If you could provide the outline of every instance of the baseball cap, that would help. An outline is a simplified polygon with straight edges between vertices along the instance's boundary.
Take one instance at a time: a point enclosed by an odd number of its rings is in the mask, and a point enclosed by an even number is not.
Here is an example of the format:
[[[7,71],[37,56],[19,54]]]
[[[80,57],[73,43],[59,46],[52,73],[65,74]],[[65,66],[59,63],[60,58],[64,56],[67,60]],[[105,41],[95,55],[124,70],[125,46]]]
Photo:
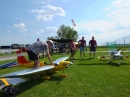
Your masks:
[[[51,40],[49,40],[47,41],[53,44],[53,41]]]

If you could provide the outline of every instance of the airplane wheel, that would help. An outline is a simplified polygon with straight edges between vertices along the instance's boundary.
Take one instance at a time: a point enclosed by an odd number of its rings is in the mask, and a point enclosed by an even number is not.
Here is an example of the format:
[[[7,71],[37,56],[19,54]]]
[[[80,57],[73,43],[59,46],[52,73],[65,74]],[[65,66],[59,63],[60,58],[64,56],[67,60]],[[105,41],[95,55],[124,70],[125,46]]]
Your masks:
[[[67,74],[62,74],[59,76],[63,77],[67,77]]]
[[[42,78],[42,79],[47,80],[51,79],[50,78],[50,76],[45,76],[43,77]]]

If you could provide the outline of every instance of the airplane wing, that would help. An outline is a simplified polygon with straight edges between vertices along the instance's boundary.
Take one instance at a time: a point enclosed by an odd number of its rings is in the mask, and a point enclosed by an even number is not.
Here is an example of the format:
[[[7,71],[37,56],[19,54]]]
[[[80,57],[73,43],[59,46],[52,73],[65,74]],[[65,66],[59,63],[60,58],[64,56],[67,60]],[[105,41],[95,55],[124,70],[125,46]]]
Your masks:
[[[58,60],[53,61],[54,64],[58,64],[62,61],[64,61],[69,57],[63,57],[61,58],[56,59]]]
[[[6,80],[7,80],[9,84],[16,85],[21,83],[26,82],[26,80],[21,78],[6,78]]]
[[[47,66],[42,66],[38,68],[33,68],[24,70],[18,71],[11,73],[0,76],[0,78],[13,78],[27,76],[37,74],[39,74],[44,71],[49,70],[54,68],[54,66],[52,65],[45,65]],[[54,63],[58,64],[62,61],[66,60],[68,57],[61,57],[63,58],[59,58],[52,63]]]
[[[54,66],[52,65],[46,65],[48,66],[44,66],[37,68],[33,68],[25,70],[23,70],[11,73],[0,76],[0,78],[11,78],[22,77],[36,74],[39,74],[44,71],[49,70],[54,68]]]

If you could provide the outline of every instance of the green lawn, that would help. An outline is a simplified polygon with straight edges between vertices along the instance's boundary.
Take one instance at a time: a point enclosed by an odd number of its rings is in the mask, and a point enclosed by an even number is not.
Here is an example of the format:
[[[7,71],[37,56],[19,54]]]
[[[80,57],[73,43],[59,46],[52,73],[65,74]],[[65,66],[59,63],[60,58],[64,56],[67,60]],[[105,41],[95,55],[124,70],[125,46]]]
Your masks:
[[[50,80],[43,80],[42,78],[36,79],[27,79],[28,81],[22,84],[19,84],[17,87],[21,90],[19,94],[16,95],[16,97],[129,97],[130,95],[130,56],[129,58],[125,58],[125,54],[124,52],[124,57],[125,63],[124,63],[119,66],[117,64],[118,61],[112,61],[110,64],[106,63],[107,60],[100,60],[96,57],[104,54],[100,53],[97,53],[95,58],[90,59],[89,56],[89,54],[86,54],[86,60],[79,60],[79,51],[78,51],[75,56],[76,60],[75,59],[73,64],[74,65],[72,65],[64,71],[66,73],[69,75],[65,78],[60,77],[60,73],[61,75],[63,72],[63,71],[60,71],[56,74],[52,76]],[[0,75],[11,72],[23,69],[27,69],[26,68],[18,67],[13,67],[15,68],[1,69],[0,71]],[[52,56],[53,61],[54,60],[60,57],[67,56],[69,56],[69,54],[63,55],[55,54],[53,55]],[[1,64],[3,64],[12,61],[12,60],[8,61],[4,61],[0,63]],[[40,59],[48,62],[47,58],[43,58],[45,59]],[[96,49],[99,50],[103,50],[101,49]]]

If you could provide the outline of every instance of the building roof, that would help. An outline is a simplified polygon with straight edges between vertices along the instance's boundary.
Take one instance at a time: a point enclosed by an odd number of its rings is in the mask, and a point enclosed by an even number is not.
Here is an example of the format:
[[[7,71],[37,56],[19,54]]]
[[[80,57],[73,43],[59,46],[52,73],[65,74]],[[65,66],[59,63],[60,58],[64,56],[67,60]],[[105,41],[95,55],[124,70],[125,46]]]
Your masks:
[[[72,41],[72,39],[52,39],[52,41],[60,43],[68,43]]]

